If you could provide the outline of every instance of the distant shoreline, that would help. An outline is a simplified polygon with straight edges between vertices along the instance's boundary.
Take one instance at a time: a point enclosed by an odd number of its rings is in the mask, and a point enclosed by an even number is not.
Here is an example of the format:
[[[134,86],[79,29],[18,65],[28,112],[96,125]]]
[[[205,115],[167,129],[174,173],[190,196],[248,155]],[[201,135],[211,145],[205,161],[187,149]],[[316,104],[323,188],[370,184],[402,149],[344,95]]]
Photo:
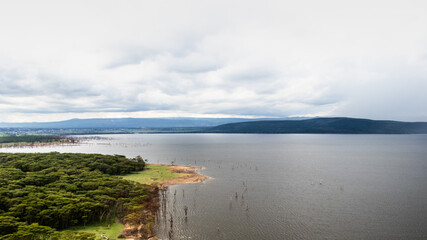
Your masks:
[[[105,120],[88,125],[83,123],[71,125],[72,124],[65,125],[61,128],[55,127],[50,128],[48,123],[41,128],[29,127],[0,128],[0,132],[7,134],[44,134],[71,135],[106,134],[160,134],[183,133],[214,133],[263,134],[427,134],[427,122],[408,122],[385,120],[376,120],[356,118],[338,117],[284,120],[278,119],[274,120],[270,119],[266,120],[256,119],[245,119],[229,121],[213,123],[210,125],[188,126],[179,122],[169,122],[169,125],[154,126],[143,122],[139,122],[132,124],[124,124],[127,122],[112,126]],[[92,123],[95,120],[87,120]]]
[[[20,142],[4,142],[0,143],[0,148],[17,148],[36,147],[52,146],[57,145],[72,145],[80,143],[79,139],[68,137],[61,137],[61,139],[56,141],[45,141],[25,142],[26,141]]]

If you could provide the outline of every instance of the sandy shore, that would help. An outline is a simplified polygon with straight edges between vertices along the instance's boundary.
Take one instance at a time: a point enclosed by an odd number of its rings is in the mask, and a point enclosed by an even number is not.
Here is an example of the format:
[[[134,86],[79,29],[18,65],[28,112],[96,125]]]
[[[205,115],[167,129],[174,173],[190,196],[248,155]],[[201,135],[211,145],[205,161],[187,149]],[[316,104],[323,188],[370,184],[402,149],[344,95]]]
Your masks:
[[[212,178],[196,173],[195,170],[203,169],[201,168],[203,167],[193,166],[172,165],[158,164],[148,164],[151,165],[157,165],[169,167],[171,168],[170,172],[182,174],[181,175],[181,176],[170,180],[166,180],[160,181],[157,183],[161,189],[162,188],[167,187],[171,185],[184,184],[190,184],[203,182]]]

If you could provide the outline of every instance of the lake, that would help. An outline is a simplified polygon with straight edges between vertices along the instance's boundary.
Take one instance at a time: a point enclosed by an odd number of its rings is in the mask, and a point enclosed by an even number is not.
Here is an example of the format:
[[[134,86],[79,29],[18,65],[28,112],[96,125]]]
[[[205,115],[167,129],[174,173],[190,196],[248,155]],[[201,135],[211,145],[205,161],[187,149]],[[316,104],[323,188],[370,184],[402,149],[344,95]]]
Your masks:
[[[2,148],[1,152],[78,152],[112,154],[121,154],[131,157],[140,155],[151,163],[157,163],[204,166],[199,172],[213,178],[205,183],[170,186],[165,195],[161,212],[157,218],[156,230],[161,239],[231,239],[235,240],[284,239],[427,239],[427,135],[393,135],[267,134],[148,134],[144,135],[99,135],[100,139],[90,139],[85,143],[73,146],[54,146],[34,148]],[[188,211],[185,217],[185,207]]]

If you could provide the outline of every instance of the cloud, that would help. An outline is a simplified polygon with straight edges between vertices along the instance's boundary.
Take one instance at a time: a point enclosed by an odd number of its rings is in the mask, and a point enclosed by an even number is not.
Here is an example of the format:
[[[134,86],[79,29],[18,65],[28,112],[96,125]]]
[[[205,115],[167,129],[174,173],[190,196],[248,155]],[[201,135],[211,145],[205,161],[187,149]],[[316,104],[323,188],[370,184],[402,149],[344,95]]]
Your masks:
[[[339,1],[239,1],[231,3],[227,1],[159,1],[155,2],[135,1],[76,1],[70,2],[41,0],[36,3],[32,1],[3,1],[0,5],[0,109],[1,121],[50,120],[53,116],[59,120],[73,116],[84,117],[125,116],[160,115],[191,115],[216,114],[215,116],[243,115],[248,116],[346,116],[404,120],[427,120],[427,113],[423,109],[427,99],[423,91],[427,86],[427,30],[423,23],[427,21],[424,10],[427,6],[424,1],[395,2],[391,1],[359,1],[351,3]]]

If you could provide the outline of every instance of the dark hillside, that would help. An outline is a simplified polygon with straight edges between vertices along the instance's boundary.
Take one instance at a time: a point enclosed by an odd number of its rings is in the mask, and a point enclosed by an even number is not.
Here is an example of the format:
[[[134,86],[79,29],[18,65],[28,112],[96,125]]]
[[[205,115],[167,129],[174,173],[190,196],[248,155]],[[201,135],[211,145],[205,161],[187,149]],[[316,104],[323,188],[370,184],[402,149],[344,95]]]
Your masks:
[[[219,133],[319,133],[352,134],[414,134],[427,133],[427,122],[410,122],[384,121],[364,119],[346,118],[315,118],[317,119],[297,120],[263,121],[258,121],[235,123],[226,124],[215,127],[209,129],[208,132]]]

